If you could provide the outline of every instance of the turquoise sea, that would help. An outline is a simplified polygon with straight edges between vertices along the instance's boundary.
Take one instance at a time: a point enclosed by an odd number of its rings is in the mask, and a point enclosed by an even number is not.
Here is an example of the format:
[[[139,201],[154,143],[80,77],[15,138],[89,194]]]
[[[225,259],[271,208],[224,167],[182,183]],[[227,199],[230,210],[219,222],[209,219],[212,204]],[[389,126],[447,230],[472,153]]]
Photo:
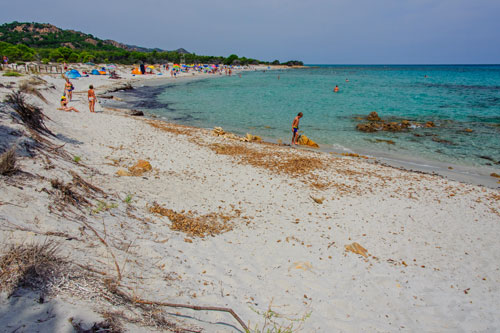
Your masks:
[[[252,133],[273,141],[280,139],[285,143],[289,143],[291,136],[291,122],[298,112],[304,112],[300,124],[300,130],[318,143],[325,150],[346,150],[384,156],[397,156],[405,158],[448,163],[467,166],[487,166],[500,169],[500,66],[466,65],[394,65],[390,66],[342,65],[311,66],[303,69],[278,70],[243,72],[241,76],[222,76],[216,79],[183,80],[154,87],[143,87],[127,93],[137,100],[133,106],[172,122],[204,128],[222,127],[226,130],[239,134]],[[356,130],[357,118],[368,115],[372,111],[376,111],[382,119],[398,121],[404,119],[420,122],[433,121],[437,126],[433,128],[418,128],[404,132],[393,133],[387,132],[363,133]],[[393,145],[376,140],[393,140]],[[337,93],[332,92],[336,84],[341,90]]]

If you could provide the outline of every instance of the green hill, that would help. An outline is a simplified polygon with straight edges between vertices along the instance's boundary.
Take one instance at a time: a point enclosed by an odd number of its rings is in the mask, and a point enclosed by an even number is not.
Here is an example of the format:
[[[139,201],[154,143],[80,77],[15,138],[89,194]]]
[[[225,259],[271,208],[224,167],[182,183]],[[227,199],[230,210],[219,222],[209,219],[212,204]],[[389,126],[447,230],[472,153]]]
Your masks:
[[[202,56],[191,53],[182,48],[174,51],[166,51],[158,48],[152,49],[125,44],[112,40],[103,40],[88,34],[73,30],[64,30],[50,24],[32,22],[28,23],[13,22],[0,25],[0,56],[7,56],[11,62],[29,61],[54,62],[85,62],[134,64],[139,62],[154,63],[176,62],[195,63],[218,63],[244,65],[261,63],[268,64],[268,63],[249,58],[239,57],[233,54],[228,57],[212,56]],[[276,59],[272,64],[280,64]]]

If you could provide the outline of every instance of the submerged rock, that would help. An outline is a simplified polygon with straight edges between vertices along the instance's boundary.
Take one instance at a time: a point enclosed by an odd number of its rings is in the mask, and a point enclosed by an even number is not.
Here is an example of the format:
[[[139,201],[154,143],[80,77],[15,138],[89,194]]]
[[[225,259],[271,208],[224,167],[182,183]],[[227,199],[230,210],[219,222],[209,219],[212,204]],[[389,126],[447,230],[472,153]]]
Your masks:
[[[395,145],[395,142],[391,140],[380,139],[376,139],[376,142],[384,142],[388,144]]]

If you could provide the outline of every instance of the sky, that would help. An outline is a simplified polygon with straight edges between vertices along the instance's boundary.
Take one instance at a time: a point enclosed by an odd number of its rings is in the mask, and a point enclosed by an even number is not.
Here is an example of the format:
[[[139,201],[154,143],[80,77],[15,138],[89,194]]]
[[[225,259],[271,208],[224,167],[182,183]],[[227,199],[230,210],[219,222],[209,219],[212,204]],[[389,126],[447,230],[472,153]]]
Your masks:
[[[307,64],[500,64],[500,0],[269,0],[141,0],[137,1],[121,0],[14,0],[2,2],[0,14],[0,24],[15,21],[49,23],[61,28],[81,31],[102,39],[112,39],[123,43],[168,50],[183,48],[194,53],[204,55],[228,56],[232,54],[267,61],[300,60]]]

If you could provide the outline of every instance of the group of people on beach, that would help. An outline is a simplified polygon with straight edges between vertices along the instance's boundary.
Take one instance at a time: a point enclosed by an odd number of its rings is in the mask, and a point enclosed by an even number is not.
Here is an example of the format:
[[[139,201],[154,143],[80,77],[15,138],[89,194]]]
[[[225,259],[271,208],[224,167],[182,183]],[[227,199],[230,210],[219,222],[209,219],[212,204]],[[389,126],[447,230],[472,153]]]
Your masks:
[[[71,107],[67,104],[72,100],[72,91],[75,89],[69,78],[65,78],[66,82],[65,81],[64,92],[60,101],[60,108],[57,110],[62,110],[68,112],[74,111],[75,112],[79,112],[75,107]],[[87,94],[88,94],[89,110],[91,113],[95,113],[95,104],[97,100],[94,89],[93,85],[90,85]]]

